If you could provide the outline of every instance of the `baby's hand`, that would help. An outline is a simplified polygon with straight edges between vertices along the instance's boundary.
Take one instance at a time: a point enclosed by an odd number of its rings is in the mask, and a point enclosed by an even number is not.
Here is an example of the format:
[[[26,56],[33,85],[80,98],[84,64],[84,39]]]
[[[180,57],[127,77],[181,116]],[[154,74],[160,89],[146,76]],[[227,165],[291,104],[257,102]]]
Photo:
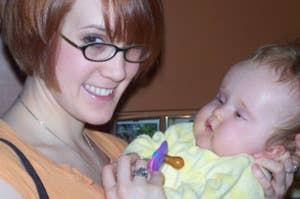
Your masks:
[[[166,197],[163,188],[163,176],[161,172],[154,172],[150,174],[147,169],[147,161],[141,159],[135,154],[131,154],[129,155],[124,155],[119,158],[116,163],[111,164],[104,167],[102,171],[103,186],[107,199],[134,199],[136,198],[151,199],[155,198],[160,199],[166,199]]]

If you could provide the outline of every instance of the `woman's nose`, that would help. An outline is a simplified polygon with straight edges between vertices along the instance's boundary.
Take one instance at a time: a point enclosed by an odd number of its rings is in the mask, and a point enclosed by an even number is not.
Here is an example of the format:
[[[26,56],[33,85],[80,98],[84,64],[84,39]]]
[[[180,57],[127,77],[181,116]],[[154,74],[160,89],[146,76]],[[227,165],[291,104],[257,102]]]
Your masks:
[[[125,79],[126,77],[126,68],[125,68],[127,63],[124,58],[123,52],[119,52],[111,59],[105,62],[101,63],[99,70],[100,71],[102,76],[104,76],[116,82],[119,82]]]

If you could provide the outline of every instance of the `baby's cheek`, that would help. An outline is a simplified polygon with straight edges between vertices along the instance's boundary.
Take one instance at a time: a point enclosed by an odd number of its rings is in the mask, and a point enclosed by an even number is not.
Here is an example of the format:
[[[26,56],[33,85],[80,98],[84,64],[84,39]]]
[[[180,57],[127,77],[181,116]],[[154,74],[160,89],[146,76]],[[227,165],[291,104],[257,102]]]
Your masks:
[[[197,134],[195,137],[196,146],[197,146],[204,149],[211,150],[212,150],[211,142],[210,137],[209,137],[205,135]]]
[[[197,121],[195,121],[193,127],[193,133],[196,140],[197,135],[199,135],[201,131],[201,122]]]

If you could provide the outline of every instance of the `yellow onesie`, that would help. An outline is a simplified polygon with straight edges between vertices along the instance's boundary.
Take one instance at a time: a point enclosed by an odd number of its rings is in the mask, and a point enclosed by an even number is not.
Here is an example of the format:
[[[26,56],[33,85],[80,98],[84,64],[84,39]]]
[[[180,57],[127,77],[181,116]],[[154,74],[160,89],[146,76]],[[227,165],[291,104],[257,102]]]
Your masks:
[[[142,158],[150,158],[152,154],[164,140],[167,140],[169,148],[168,154],[172,156],[181,156],[184,160],[185,164],[183,168],[178,170],[164,163],[161,169],[165,177],[165,183],[164,188],[168,199],[193,199],[206,198],[213,199],[217,198],[232,199],[259,199],[264,198],[264,193],[261,186],[252,173],[251,166],[253,162],[253,158],[246,154],[242,154],[235,156],[220,157],[210,151],[202,149],[196,146],[193,134],[193,123],[184,123],[174,125],[168,128],[165,133],[160,132],[156,132],[152,138],[146,135],[142,135],[129,144],[124,153],[137,152]]]

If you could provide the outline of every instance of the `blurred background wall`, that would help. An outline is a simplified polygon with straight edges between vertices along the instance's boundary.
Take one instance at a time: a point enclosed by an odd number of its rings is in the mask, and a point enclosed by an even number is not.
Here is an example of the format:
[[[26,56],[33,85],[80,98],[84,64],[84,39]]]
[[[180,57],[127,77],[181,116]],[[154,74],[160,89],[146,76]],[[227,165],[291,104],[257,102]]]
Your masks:
[[[15,66],[16,66],[6,52],[6,49],[4,49],[3,44],[0,38],[0,116],[5,112],[18,95],[21,89],[22,85],[22,81],[20,78],[19,73]]]

